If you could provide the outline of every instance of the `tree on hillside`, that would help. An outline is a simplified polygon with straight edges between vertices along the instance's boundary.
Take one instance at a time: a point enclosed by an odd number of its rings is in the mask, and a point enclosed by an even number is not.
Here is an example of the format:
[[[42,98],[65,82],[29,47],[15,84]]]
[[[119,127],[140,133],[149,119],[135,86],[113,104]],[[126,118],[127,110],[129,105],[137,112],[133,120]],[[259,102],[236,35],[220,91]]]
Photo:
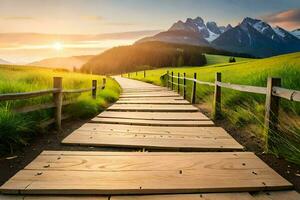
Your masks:
[[[237,54],[231,53],[219,50],[214,49],[210,47],[203,47],[187,45],[177,44],[172,44],[160,42],[149,42],[145,43],[140,43],[128,46],[115,47],[104,52],[94,57],[87,62],[81,69],[81,71],[89,73],[91,71],[98,74],[117,74],[130,72],[144,70],[145,66],[150,66],[149,69],[153,69],[162,67],[179,66],[204,66],[207,62],[204,53],[213,54],[219,54],[224,55],[228,54],[231,56],[240,56]]]
[[[229,63],[233,63],[237,61],[236,60],[234,57],[230,57],[229,59]]]
[[[181,54],[178,56],[177,63],[177,67],[182,67],[185,63],[182,55]]]

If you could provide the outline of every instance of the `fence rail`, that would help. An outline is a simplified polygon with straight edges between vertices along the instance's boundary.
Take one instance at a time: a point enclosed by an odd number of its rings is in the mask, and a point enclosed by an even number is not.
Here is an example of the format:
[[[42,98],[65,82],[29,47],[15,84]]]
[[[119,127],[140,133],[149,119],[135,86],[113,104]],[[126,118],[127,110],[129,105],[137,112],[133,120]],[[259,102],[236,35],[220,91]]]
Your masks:
[[[214,90],[213,113],[213,118],[218,119],[221,115],[221,88],[226,88],[242,92],[246,92],[265,95],[266,96],[265,109],[265,115],[264,130],[266,138],[266,142],[265,149],[268,150],[268,141],[272,134],[278,130],[278,123],[279,105],[280,97],[291,101],[300,102],[300,91],[283,88],[281,86],[281,78],[274,78],[270,77],[268,78],[267,87],[262,87],[246,85],[242,85],[227,83],[221,81],[221,73],[216,73],[215,81],[214,83],[197,80],[197,75],[198,74],[194,73],[194,78],[185,78],[185,72],[182,78],[179,73],[176,77],[172,71],[171,74],[167,70],[167,87],[173,89],[175,85],[179,86],[177,88],[178,93],[180,93],[180,87],[183,87],[184,93],[184,98],[186,98],[186,81],[192,81],[191,102],[195,103],[196,96],[196,92],[197,84],[212,86],[216,89]],[[180,84],[180,80],[183,80],[183,84]]]
[[[255,93],[260,94],[265,94],[267,93],[267,89],[264,87],[253,86],[245,85],[240,85],[228,83],[220,82],[217,81],[216,83],[218,86],[226,88],[235,90],[243,92]]]
[[[300,91],[292,90],[279,87],[273,87],[272,94],[272,95],[286,99],[291,101],[295,101],[300,102]]]
[[[41,104],[35,105],[26,106],[18,108],[13,109],[13,112],[18,113],[26,113],[35,111],[45,109],[55,108],[55,117],[43,123],[42,126],[46,126],[56,122],[57,129],[61,129],[61,121],[69,117],[68,115],[62,115],[62,107],[76,102],[73,98],[72,100],[67,100],[63,101],[63,95],[80,93],[89,92],[93,93],[91,98],[96,99],[97,90],[100,89],[100,90],[105,89],[106,83],[106,78],[104,78],[101,86],[97,88],[97,80],[92,80],[92,87],[90,88],[63,90],[62,77],[53,77],[53,88],[51,89],[36,91],[29,92],[15,93],[0,94],[0,101],[21,100],[38,97],[47,95],[52,94],[53,96],[53,102],[49,102]]]
[[[60,91],[57,89],[48,89],[50,90],[45,90],[29,92],[16,93],[0,94],[0,101],[9,100],[11,100],[25,99],[41,96],[54,93]]]

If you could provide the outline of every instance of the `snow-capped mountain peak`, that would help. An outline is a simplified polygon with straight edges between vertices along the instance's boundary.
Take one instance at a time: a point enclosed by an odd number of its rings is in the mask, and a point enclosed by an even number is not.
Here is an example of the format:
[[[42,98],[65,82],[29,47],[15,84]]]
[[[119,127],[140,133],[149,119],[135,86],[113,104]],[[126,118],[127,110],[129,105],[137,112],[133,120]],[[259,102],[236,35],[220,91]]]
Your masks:
[[[298,29],[294,29],[296,30],[291,31],[292,34],[300,39],[300,28]]]
[[[300,29],[290,32],[280,27],[273,27],[263,20],[247,17],[243,19],[241,23],[234,27],[229,24],[227,27],[223,26],[218,26],[216,22],[211,21],[206,23],[201,17],[193,18],[189,18],[184,21],[179,21],[173,24],[171,28],[168,31],[160,33],[152,37],[142,39],[138,42],[155,41],[160,41],[172,43],[183,44],[206,46],[210,46],[215,48],[233,52],[245,53],[260,57],[264,57],[286,53],[300,51],[300,41],[296,36],[300,37]]]
[[[278,26],[274,27],[273,29],[276,33],[277,35],[283,38],[286,36],[284,31],[283,30],[283,29]]]
[[[245,27],[245,24],[247,24],[251,26],[263,35],[274,41],[279,43],[281,42],[288,43],[292,41],[290,40],[295,40],[294,36],[282,28],[277,26],[276,27],[272,27],[267,23],[261,20],[257,19],[253,19],[249,17],[246,17],[241,24],[241,25]]]
[[[225,31],[228,30],[228,25],[225,29],[225,27],[218,27],[216,22],[207,22],[206,25],[204,21],[201,17],[197,17],[193,19],[191,18],[187,18],[185,22],[179,21],[172,25],[172,27],[168,30],[171,31],[191,31],[195,32],[199,34],[205,39],[209,42],[210,42],[217,38],[221,34]],[[231,27],[230,25],[229,28]]]

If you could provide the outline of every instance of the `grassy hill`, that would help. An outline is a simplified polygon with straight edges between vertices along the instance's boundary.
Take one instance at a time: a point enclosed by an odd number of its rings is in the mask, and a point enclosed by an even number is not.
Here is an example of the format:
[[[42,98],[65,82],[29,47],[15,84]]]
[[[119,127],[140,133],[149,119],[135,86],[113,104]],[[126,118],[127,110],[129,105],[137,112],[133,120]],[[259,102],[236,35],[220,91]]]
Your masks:
[[[33,66],[43,67],[52,68],[61,68],[71,70],[72,72],[74,67],[78,69],[83,65],[89,61],[93,56],[94,55],[83,55],[85,56],[81,56],[63,57],[58,57],[45,59],[28,64],[28,65]]]
[[[246,60],[235,63],[227,63],[211,65],[203,67],[166,68],[155,70],[150,70],[146,72],[147,77],[143,79],[143,74],[141,71],[136,77],[134,72],[130,77],[157,84],[165,84],[161,81],[160,77],[165,74],[167,70],[172,71],[176,74],[185,72],[188,77],[192,77],[195,71],[199,80],[214,82],[215,72],[222,72],[222,81],[231,83],[258,86],[266,86],[266,81],[268,76],[277,77],[282,77],[282,85],[284,88],[300,90],[300,52],[263,59]],[[264,109],[265,96],[235,91],[223,88],[222,91],[222,108],[224,112],[224,118],[228,119],[227,123],[231,123],[232,127],[240,128],[263,139],[264,139],[263,131]],[[273,138],[273,143],[276,144],[271,151],[277,155],[282,156],[294,162],[300,164],[300,103],[285,100],[281,100],[280,111],[280,133],[275,133],[277,137]],[[208,86],[197,85],[197,101],[205,105],[209,108],[212,101],[213,88]],[[188,80],[187,85],[188,98],[190,98],[191,84]]]
[[[207,65],[211,65],[223,63],[228,63],[231,56],[216,55],[210,54],[205,54],[207,62],[206,66]],[[246,61],[251,59],[251,58],[235,57],[234,57],[236,61],[237,62]]]
[[[63,87],[66,89],[71,89],[90,88],[93,79],[97,79],[100,86],[103,76],[66,72],[52,69],[23,66],[0,65],[0,94],[7,93],[15,93],[48,89],[53,87],[52,82],[54,76],[59,76],[63,77]],[[41,130],[38,126],[40,122],[42,122],[53,117],[53,110],[49,109],[33,112],[26,114],[14,114],[11,110],[19,107],[44,103],[52,101],[52,95],[47,95],[49,96],[38,97],[25,100],[9,101],[0,101],[0,154],[4,153],[8,150],[20,144],[26,144],[29,139]],[[90,117],[96,114],[108,106],[109,103],[116,100],[120,92],[119,86],[113,79],[108,79],[106,90],[98,91],[96,100],[91,98],[91,93],[84,93],[80,95],[64,95],[64,99],[77,99],[76,103],[63,107],[63,113],[71,115],[72,117],[83,118]]]
[[[165,42],[146,42],[144,43],[140,43],[128,46],[121,46],[110,49],[94,57],[82,67],[82,71],[89,72],[91,71],[95,73],[106,74],[117,74],[147,69],[152,69],[170,66],[178,67],[185,66],[202,66],[206,64],[206,59],[203,55],[204,53],[234,56],[242,56],[242,54],[238,54],[217,50],[211,47],[205,47],[186,45],[163,43]],[[218,60],[227,59],[227,57],[209,56],[209,62],[213,62],[213,60]]]

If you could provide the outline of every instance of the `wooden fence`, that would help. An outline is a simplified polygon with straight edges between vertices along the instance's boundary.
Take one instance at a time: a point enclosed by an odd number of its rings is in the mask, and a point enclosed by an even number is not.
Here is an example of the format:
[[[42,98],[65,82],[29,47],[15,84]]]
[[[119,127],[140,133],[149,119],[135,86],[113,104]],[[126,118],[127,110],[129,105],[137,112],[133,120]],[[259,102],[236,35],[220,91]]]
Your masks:
[[[141,71],[143,74],[143,78],[146,78],[146,70]],[[127,73],[127,77],[130,78],[131,78],[131,74],[133,74],[133,72],[129,73]],[[138,73],[140,72],[136,71],[135,74],[135,76],[138,76]],[[125,73],[124,75],[122,72],[121,77],[125,77]]]
[[[195,104],[196,98],[196,89],[197,84],[201,84],[210,86],[214,87],[213,113],[213,119],[219,119],[221,115],[221,87],[226,88],[242,92],[246,92],[266,95],[265,108],[264,130],[266,141],[265,149],[268,150],[268,143],[273,131],[278,131],[278,124],[279,104],[280,98],[283,98],[292,101],[300,102],[300,91],[293,90],[287,89],[281,87],[281,79],[277,78],[269,77],[267,81],[267,87],[263,87],[225,83],[221,81],[221,73],[217,72],[215,76],[215,83],[197,80],[197,75],[198,74],[194,73],[194,78],[187,78],[184,72],[182,78],[179,72],[176,77],[172,71],[171,74],[167,70],[167,87],[173,90],[175,84],[177,87],[177,92],[180,93],[180,89],[183,88],[183,95],[186,99],[186,81],[192,81],[191,102]],[[183,83],[179,83],[181,79]]]
[[[69,117],[66,115],[62,115],[62,108],[63,106],[71,104],[75,102],[74,100],[63,101],[63,94],[72,94],[88,92],[92,92],[92,98],[96,100],[97,90],[100,89],[104,89],[106,84],[106,78],[103,78],[103,83],[99,88],[97,85],[97,80],[92,80],[92,87],[88,88],[69,90],[64,90],[62,82],[63,81],[62,77],[53,77],[53,88],[45,90],[36,91],[20,93],[14,93],[0,94],[0,101],[17,100],[22,100],[37,97],[43,96],[51,94],[53,95],[53,101],[48,103],[36,105],[32,105],[14,109],[13,111],[17,113],[26,113],[44,109],[55,108],[54,118],[51,119],[43,123],[43,126],[47,126],[55,122],[57,129],[61,129],[61,121]]]

